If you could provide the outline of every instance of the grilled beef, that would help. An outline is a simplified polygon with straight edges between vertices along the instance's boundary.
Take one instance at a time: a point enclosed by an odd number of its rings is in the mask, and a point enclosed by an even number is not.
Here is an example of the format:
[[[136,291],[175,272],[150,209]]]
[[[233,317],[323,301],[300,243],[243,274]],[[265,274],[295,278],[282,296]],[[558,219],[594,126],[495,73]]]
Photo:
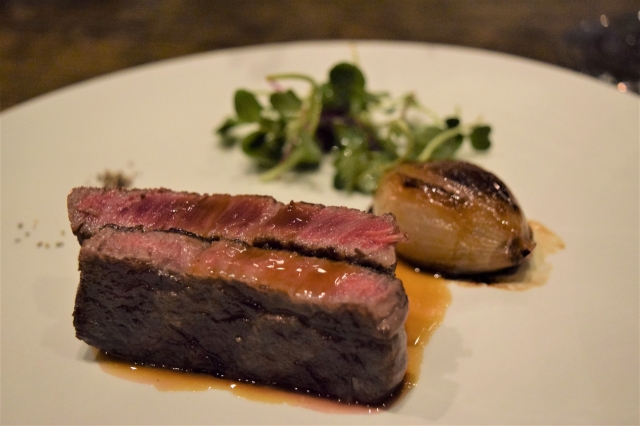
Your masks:
[[[165,189],[141,190],[108,189],[83,187],[74,189],[68,197],[68,209],[72,230],[81,242],[90,237],[105,225],[149,231],[154,230],[173,230],[211,240],[226,239],[242,241],[256,247],[292,250],[307,255],[353,262],[391,273],[396,264],[395,245],[404,238],[392,215],[375,216],[355,209],[297,202],[285,205],[268,196],[215,194],[205,195],[183,192],[175,192]]]
[[[401,383],[406,367],[406,337],[404,326],[408,305],[402,283],[391,275],[348,263],[305,256],[289,251],[260,249],[234,240],[207,241],[179,233],[128,231],[107,227],[99,231],[91,228],[92,237],[83,242],[79,259],[81,275],[74,311],[74,323],[78,338],[117,357],[136,362],[223,375],[228,378],[245,379],[286,388],[296,388],[348,402],[375,403],[383,401]],[[269,198],[259,198],[250,205],[260,205],[261,213],[278,205]],[[141,193],[103,192],[107,195],[144,200]],[[151,229],[158,223],[168,227],[166,218],[157,212],[158,221],[144,222]],[[96,226],[96,221],[77,221],[74,229]],[[140,218],[142,206],[138,201],[136,212],[127,217]],[[181,196],[160,191],[153,193],[160,198],[165,193],[184,201]],[[121,221],[120,225],[133,226],[135,222]],[[181,227],[186,223],[173,221]]]

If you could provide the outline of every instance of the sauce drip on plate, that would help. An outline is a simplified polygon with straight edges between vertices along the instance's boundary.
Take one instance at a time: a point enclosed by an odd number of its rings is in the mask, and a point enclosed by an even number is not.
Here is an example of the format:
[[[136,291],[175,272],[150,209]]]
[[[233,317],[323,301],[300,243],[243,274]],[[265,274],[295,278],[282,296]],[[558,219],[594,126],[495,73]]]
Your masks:
[[[431,337],[443,320],[447,309],[451,301],[451,293],[447,285],[447,281],[434,275],[420,272],[405,262],[399,261],[396,270],[397,277],[402,281],[409,300],[409,311],[405,327],[407,334],[407,344],[408,364],[403,387],[403,392],[413,388],[418,382],[424,349]]]

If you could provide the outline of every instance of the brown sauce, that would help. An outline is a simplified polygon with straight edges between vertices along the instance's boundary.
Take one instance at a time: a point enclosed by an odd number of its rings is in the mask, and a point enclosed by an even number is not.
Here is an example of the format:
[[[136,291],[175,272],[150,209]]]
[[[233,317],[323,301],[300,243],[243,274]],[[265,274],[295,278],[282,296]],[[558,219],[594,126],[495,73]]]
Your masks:
[[[540,286],[546,283],[550,275],[552,268],[551,264],[547,261],[547,257],[565,248],[564,241],[552,231],[540,223],[535,221],[528,221],[532,230],[536,244],[535,248],[530,255],[515,273],[493,276],[490,283],[466,281],[462,280],[452,281],[460,285],[467,286],[488,286],[506,290],[521,291]]]
[[[360,413],[372,410],[365,406],[342,404],[331,400],[300,392],[288,391],[276,388],[244,382],[231,380],[206,374],[181,371],[134,364],[114,358],[103,352],[94,349],[95,359],[99,364],[102,370],[114,376],[134,382],[153,386],[160,391],[180,392],[178,391],[199,392],[211,390],[224,390],[230,392],[238,397],[248,400],[274,404],[284,404],[292,406],[300,406],[318,411],[337,413]]]
[[[331,400],[299,392],[287,391],[275,388],[230,380],[205,374],[193,373],[133,364],[115,359],[101,351],[95,350],[95,359],[103,370],[111,375],[131,381],[153,386],[160,391],[184,391],[199,392],[215,389],[228,391],[240,398],[266,403],[299,406],[314,410],[335,413],[374,413],[386,410],[405,395],[418,383],[424,348],[435,331],[443,321],[447,309],[451,302],[451,293],[447,284],[453,282],[463,285],[483,286],[483,283],[447,280],[425,273],[399,260],[396,272],[398,278],[402,280],[409,299],[409,312],[405,327],[407,334],[408,367],[402,387],[387,403],[377,407],[364,406],[356,404],[344,404]],[[509,276],[499,277],[499,281],[490,286],[513,290],[522,290],[541,285],[548,279],[551,267],[546,261],[546,257],[564,248],[564,244],[560,238],[542,224],[530,221],[537,244],[529,262],[519,271]]]
[[[330,301],[335,297],[351,296],[345,291],[353,287],[340,284],[355,277],[359,280],[368,279],[372,274],[363,275],[363,268],[344,262],[338,262],[304,256],[289,251],[267,251],[227,241],[216,241],[208,248],[196,256],[188,273],[198,277],[221,277],[227,279],[239,279],[245,282],[261,282],[269,288],[286,292],[293,298],[316,299],[324,298]]]
[[[407,334],[407,342],[408,364],[402,393],[416,386],[419,378],[424,348],[435,331],[442,322],[447,309],[451,302],[451,293],[447,285],[447,281],[430,274],[423,273],[404,262],[399,261],[396,270],[396,274],[403,283],[409,300],[409,312],[405,327]]]

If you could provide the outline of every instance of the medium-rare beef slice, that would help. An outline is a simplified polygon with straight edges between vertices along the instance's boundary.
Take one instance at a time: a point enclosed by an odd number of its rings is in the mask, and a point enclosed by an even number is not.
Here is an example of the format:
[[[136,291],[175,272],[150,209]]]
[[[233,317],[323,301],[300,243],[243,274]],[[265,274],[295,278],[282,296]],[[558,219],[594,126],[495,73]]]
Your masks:
[[[228,378],[245,379],[286,388],[296,388],[349,402],[380,403],[402,382],[406,366],[406,336],[404,326],[409,304],[401,282],[392,276],[348,263],[303,256],[292,252],[254,248],[242,243],[224,240],[209,242],[176,233],[127,231],[105,228],[83,243],[80,253],[81,279],[76,298],[74,322],[78,338],[113,355],[130,361],[223,375]]]
[[[72,229],[81,241],[90,237],[105,225],[146,230],[178,231],[211,240],[224,239],[238,240],[257,247],[293,250],[306,255],[349,261],[389,272],[393,272],[396,262],[395,245],[404,238],[392,214],[377,216],[359,210],[342,207],[327,207],[323,205],[297,202],[285,205],[268,196],[215,194],[207,195],[158,189],[140,190],[110,189],[81,187],[73,189],[68,198],[68,211]]]

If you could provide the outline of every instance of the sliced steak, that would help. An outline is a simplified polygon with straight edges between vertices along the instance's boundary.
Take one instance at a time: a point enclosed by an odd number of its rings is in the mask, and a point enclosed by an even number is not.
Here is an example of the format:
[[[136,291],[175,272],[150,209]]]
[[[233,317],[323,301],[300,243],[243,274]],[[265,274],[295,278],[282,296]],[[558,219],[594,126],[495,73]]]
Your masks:
[[[406,367],[406,335],[404,330],[408,301],[401,282],[392,276],[353,264],[304,256],[293,252],[255,248],[242,243],[225,240],[211,242],[178,233],[126,231],[105,227],[82,244],[79,258],[81,275],[74,311],[74,324],[78,338],[115,356],[129,361],[223,375],[228,378],[245,379],[286,388],[296,388],[349,402],[380,403],[401,383]]]
[[[109,189],[82,187],[73,189],[68,198],[68,211],[72,229],[81,241],[90,237],[105,225],[149,231],[160,230],[181,232],[212,240],[225,239],[238,240],[257,247],[293,250],[308,255],[349,261],[389,272],[393,272],[396,262],[395,245],[404,238],[392,214],[377,216],[359,210],[298,202],[285,205],[268,196],[215,194],[205,195],[161,189],[141,190]]]

